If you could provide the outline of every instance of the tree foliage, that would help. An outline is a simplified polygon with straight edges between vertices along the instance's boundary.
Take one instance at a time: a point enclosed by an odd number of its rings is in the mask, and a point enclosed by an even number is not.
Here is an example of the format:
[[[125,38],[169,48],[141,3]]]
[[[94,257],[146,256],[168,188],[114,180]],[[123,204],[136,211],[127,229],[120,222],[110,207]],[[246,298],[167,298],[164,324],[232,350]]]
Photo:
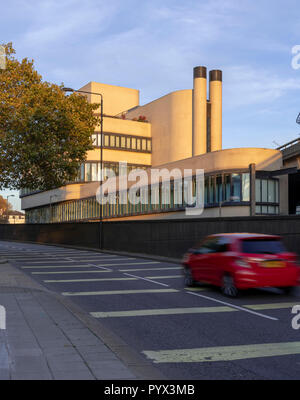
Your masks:
[[[91,137],[100,119],[93,114],[99,105],[88,103],[86,97],[76,93],[66,96],[60,86],[43,81],[41,76],[34,68],[33,61],[26,58],[19,62],[14,56],[15,52],[11,44],[6,44],[6,69],[0,70],[0,188],[18,189],[25,188],[47,190],[75,180],[81,163],[85,160],[87,150],[92,148]]]
[[[10,203],[7,204],[7,200],[3,198],[4,197],[0,195],[0,218],[5,215],[7,215],[7,212],[12,210],[12,204]]]

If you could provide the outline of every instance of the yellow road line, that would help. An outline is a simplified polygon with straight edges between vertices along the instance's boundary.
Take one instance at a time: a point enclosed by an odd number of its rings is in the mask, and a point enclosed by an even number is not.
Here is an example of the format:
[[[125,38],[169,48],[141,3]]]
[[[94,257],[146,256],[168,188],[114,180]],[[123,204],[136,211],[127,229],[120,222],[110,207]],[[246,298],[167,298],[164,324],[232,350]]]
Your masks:
[[[143,351],[144,354],[155,363],[180,363],[228,361],[257,358],[280,356],[296,354],[300,354],[300,342],[285,342],[283,343],[270,343],[246,345],[234,346],[215,347],[171,350],[151,351]]]
[[[44,280],[45,283],[71,283],[90,282],[111,281],[128,281],[137,280],[137,278],[93,278],[95,279],[92,278],[88,279],[76,279],[70,280],[66,279],[62,280]]]
[[[62,295],[67,296],[85,296],[104,295],[116,295],[121,294],[119,295],[128,294],[151,293],[171,293],[178,292],[178,290],[172,289],[147,289],[143,290],[120,290],[104,291],[84,292],[63,292]]]
[[[92,273],[103,273],[112,272],[112,270],[92,270],[88,271],[58,271],[52,272],[54,271],[46,272],[31,272],[31,274],[38,275],[59,274],[75,274]]]
[[[44,266],[23,266],[20,268],[25,269],[38,269],[55,268],[93,268],[93,266],[89,265],[53,265],[48,266],[42,265]]]
[[[147,276],[144,278],[151,279],[172,279],[183,278],[183,276],[181,275],[170,275],[166,276]]]
[[[291,308],[295,305],[296,305],[300,304],[300,301],[292,303],[277,303],[263,304],[249,305],[245,305],[242,307],[248,308],[254,310],[265,310],[280,309]]]
[[[87,258],[83,259],[83,257],[77,258],[73,257],[69,257],[73,259],[73,263],[74,261],[85,262],[96,262],[100,263],[102,260],[102,258]],[[137,258],[106,258],[102,261],[108,262],[113,261],[131,260],[135,260]]]
[[[165,267],[161,268],[142,268],[132,269],[134,268],[126,269],[120,269],[118,270],[122,272],[139,271],[154,271],[171,270],[175,270],[182,269],[182,267]]]
[[[28,266],[23,266],[20,268],[24,269],[28,269],[37,268],[35,269],[44,268],[70,268],[87,267],[91,268],[93,266],[86,264],[88,265],[46,265]],[[123,263],[119,264],[100,264],[97,266],[102,267],[112,267],[116,265],[140,265],[140,263]],[[147,264],[153,264],[157,262],[155,262],[147,262]]]
[[[154,309],[135,310],[119,311],[97,312],[91,312],[90,314],[96,318],[117,317],[129,317],[142,316],[165,315],[171,315],[194,314],[210,313],[227,312],[240,311],[240,310],[226,306],[218,306],[216,307],[203,307],[181,308]],[[251,305],[251,308],[251,309],[257,310],[289,308],[293,306],[298,304],[296,303],[275,303],[273,304],[265,304]],[[244,307],[250,307],[250,306],[241,306]]]
[[[232,308],[224,306],[219,307],[204,307],[182,308],[156,309],[135,310],[123,311],[99,312],[93,312],[89,313],[96,318],[117,317],[128,317],[143,316],[166,315],[174,315],[206,313],[227,312],[233,312],[238,311]]]
[[[90,259],[86,260],[80,259],[82,260],[77,260],[73,259],[75,260],[64,260],[63,262],[66,263],[70,263],[78,261],[80,262],[99,261],[99,262],[102,261],[98,259],[92,260]],[[27,261],[29,264],[29,262],[32,264],[44,264],[55,261],[55,258],[53,258],[53,259],[45,261]],[[115,261],[120,261],[120,258],[116,258],[114,257],[112,258],[107,258],[103,261],[107,262],[117,260]],[[58,258],[57,262],[61,262],[63,261],[61,259],[66,258],[73,258],[71,257],[56,257],[57,260]],[[85,257],[80,257],[83,258]],[[127,258],[130,259],[132,258]]]

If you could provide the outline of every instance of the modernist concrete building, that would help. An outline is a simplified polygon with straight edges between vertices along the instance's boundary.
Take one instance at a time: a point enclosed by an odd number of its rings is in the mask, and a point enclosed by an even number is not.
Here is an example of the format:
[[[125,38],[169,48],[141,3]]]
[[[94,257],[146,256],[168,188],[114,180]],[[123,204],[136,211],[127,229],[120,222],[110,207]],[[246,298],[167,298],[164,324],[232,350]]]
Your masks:
[[[111,168],[119,175],[125,175],[129,170],[142,168],[150,174],[152,168],[183,169],[204,169],[205,175],[204,212],[198,217],[238,216],[280,214],[288,214],[290,210],[288,185],[289,181],[288,173],[296,172],[297,167],[284,164],[282,149],[246,148],[222,149],[222,72],[218,70],[210,71],[208,83],[206,67],[194,67],[193,89],[175,91],[144,105],[139,104],[139,90],[91,82],[79,90],[102,94],[104,107],[103,130],[103,158],[104,168]],[[99,185],[100,173],[100,126],[92,137],[94,149],[88,152],[86,162],[81,166],[77,181],[53,190],[31,193],[27,190],[22,192],[22,209],[26,211],[26,223],[78,221],[83,220],[99,220],[101,207],[96,200],[96,191]],[[104,219],[109,220],[120,218],[172,218],[185,217],[185,204],[177,204],[178,190],[173,180],[169,190],[169,204],[162,204],[162,187],[158,184],[157,203],[121,204],[118,200],[119,192],[116,197],[116,204],[103,204],[102,213]],[[89,101],[99,103],[99,95],[88,95]],[[125,161],[128,165],[126,170],[118,164]],[[150,188],[146,196],[152,195]]]

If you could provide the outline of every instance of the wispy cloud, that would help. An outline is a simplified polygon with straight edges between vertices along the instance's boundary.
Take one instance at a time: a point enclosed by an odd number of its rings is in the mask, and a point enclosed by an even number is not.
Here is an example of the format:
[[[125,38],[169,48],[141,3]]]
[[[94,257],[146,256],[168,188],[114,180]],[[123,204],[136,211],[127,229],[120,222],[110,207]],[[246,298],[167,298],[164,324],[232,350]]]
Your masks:
[[[225,89],[224,92],[226,104],[229,108],[235,108],[241,106],[256,105],[260,106],[263,104],[271,104],[276,100],[292,91],[300,91],[300,74],[298,78],[286,78],[266,70],[267,69],[257,69],[250,66],[241,65],[243,66],[233,66],[226,68],[224,72],[226,77]]]

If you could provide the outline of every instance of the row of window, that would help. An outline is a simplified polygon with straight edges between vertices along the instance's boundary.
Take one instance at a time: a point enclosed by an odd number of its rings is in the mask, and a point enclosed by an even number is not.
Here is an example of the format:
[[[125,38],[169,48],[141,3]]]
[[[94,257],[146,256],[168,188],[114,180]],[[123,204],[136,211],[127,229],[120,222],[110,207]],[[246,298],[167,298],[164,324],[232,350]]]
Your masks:
[[[100,175],[101,167],[100,169],[101,163],[99,162],[86,162],[81,164],[75,182],[83,182],[100,181]],[[108,175],[109,177],[108,170],[113,171],[116,176],[122,175],[128,175],[132,170],[139,169],[145,170],[150,167],[150,165],[128,164],[129,163],[108,162],[104,162],[104,168],[103,175],[105,180]],[[39,190],[34,190],[26,188],[20,190],[20,197],[31,194]]]
[[[85,182],[100,181],[101,166],[101,162],[86,162],[81,165],[80,170],[76,181]],[[104,179],[108,176],[108,170],[113,171],[116,176],[129,174],[132,170],[137,169],[141,169],[145,170],[151,166],[132,164],[124,164],[116,162],[104,162],[104,169],[103,173]]]
[[[259,203],[278,203],[279,201],[279,184],[278,180],[274,179],[256,179],[256,202]]]
[[[102,206],[103,218],[121,217],[130,215],[173,211],[182,209],[188,205],[194,206],[196,201],[194,197],[190,202],[191,196],[196,196],[196,183],[195,178],[190,182],[192,191],[188,183],[182,184],[178,181],[173,182],[169,185],[158,185],[152,188],[148,187],[141,188],[138,192],[139,201],[135,204],[131,201],[130,194],[126,192],[109,195],[110,201]],[[52,204],[52,208],[46,207],[30,210],[26,212],[26,221],[31,223],[54,222],[59,222],[99,218],[100,214],[100,205],[94,196],[93,198],[78,200],[64,203]],[[229,201],[239,202],[248,202],[250,199],[250,190],[249,173],[243,174],[227,174],[205,177],[205,206],[215,206],[223,202]],[[266,180],[267,184],[260,182],[256,182],[256,185],[267,185],[267,197],[258,196],[258,203],[262,202],[263,204],[257,204],[256,209],[257,214],[279,214],[279,204],[273,199],[278,200],[278,181],[269,183],[270,180]],[[266,181],[257,179],[257,181]]]
[[[231,174],[223,174],[212,176],[205,177],[205,204],[218,204],[222,202],[237,201],[250,201],[250,177],[249,173],[237,174],[239,173],[233,173]]]
[[[103,148],[109,148],[123,150],[151,153],[152,149],[152,139],[143,137],[110,133],[103,133]],[[101,133],[96,133],[92,135],[92,142],[95,147],[101,147]]]

